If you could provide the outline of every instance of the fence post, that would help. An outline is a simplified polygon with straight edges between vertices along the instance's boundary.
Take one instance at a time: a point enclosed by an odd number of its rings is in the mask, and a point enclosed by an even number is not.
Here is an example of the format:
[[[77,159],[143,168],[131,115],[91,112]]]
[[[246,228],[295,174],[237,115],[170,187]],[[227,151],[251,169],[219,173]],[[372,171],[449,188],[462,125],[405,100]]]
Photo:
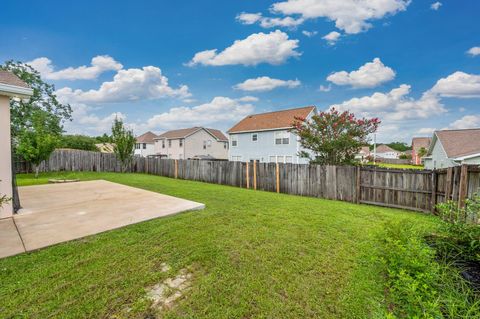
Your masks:
[[[431,212],[434,213],[435,213],[436,204],[437,200],[437,179],[437,174],[436,170],[433,170],[432,175],[432,182],[431,207]]]
[[[256,160],[254,160],[253,163],[253,182],[254,190],[258,189],[257,188],[257,184],[256,171]]]
[[[450,200],[452,189],[452,181],[453,171],[453,167],[449,167],[447,170],[447,172],[445,184],[445,201],[446,203],[449,199]]]
[[[465,205],[465,200],[467,195],[468,181],[468,167],[466,164],[462,164],[461,169],[460,181],[459,190],[459,195],[458,202],[459,208],[463,208]]]
[[[249,189],[249,163],[247,160],[246,165],[246,188]]]
[[[175,167],[174,176],[176,180],[178,177],[178,160],[176,159],[174,161]]]
[[[278,193],[280,192],[280,188],[279,173],[279,164],[280,163],[276,162],[276,192]]]
[[[357,166],[356,173],[356,199],[355,201],[357,204],[360,203],[361,197],[361,166]]]

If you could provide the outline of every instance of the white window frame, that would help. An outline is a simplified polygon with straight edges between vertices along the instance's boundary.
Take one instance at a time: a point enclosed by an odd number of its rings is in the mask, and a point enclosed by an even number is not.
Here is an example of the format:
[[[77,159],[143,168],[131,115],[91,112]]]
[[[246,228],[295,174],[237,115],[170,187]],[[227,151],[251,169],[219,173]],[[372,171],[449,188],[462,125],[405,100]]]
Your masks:
[[[289,145],[290,143],[290,132],[286,131],[275,131],[274,136],[274,145]],[[280,140],[281,143],[277,143],[277,139],[281,139]],[[285,143],[285,140],[287,140],[287,143]]]
[[[251,141],[253,142],[257,142],[258,140],[258,133],[252,133],[251,136]]]
[[[238,136],[236,135],[231,135],[230,139],[231,141],[231,147],[237,147],[238,145]]]

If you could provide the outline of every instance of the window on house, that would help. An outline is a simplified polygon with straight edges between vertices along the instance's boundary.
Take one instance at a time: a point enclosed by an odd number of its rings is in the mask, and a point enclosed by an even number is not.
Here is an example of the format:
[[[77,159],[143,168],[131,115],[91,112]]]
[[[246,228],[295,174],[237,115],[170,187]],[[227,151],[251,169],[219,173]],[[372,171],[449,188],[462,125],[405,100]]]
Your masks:
[[[168,140],[168,146],[171,147],[172,145],[172,141],[170,140]]]
[[[285,163],[293,163],[293,157],[291,156],[285,156]]]
[[[165,148],[165,140],[162,140],[162,148]]]
[[[276,156],[270,156],[269,158],[269,162],[276,162]]]
[[[232,135],[234,136],[231,136],[231,145],[232,147],[236,147],[238,144],[238,137],[236,135]]]
[[[275,132],[275,144],[278,145],[285,144],[289,144],[290,137],[290,133],[286,131],[277,131],[279,132]]]
[[[227,149],[228,145],[228,144],[226,141],[224,144],[224,149]]]
[[[183,139],[179,139],[179,147],[183,147]]]
[[[231,157],[232,161],[241,161],[241,156],[233,156]]]
[[[146,149],[147,144],[145,143],[143,143],[143,149]]]
[[[206,149],[207,143],[206,141],[203,141],[203,149]]]
[[[259,134],[256,133],[252,134],[252,141],[254,141],[254,142],[258,140],[258,135]]]

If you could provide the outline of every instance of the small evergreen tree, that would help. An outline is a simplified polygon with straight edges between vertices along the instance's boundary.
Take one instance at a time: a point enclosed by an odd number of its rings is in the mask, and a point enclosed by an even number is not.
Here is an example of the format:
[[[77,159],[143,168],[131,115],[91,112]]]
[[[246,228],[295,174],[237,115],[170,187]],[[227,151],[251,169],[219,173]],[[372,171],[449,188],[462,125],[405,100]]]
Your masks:
[[[134,151],[136,140],[132,130],[128,130],[121,119],[115,118],[112,128],[112,140],[114,144],[114,152],[120,161],[122,165],[122,172],[126,172],[126,169],[133,159]]]
[[[18,138],[17,153],[34,166],[35,174],[35,178],[38,178],[39,166],[41,162],[48,159],[56,147],[60,136],[58,132],[49,128],[53,127],[57,127],[58,123],[49,123],[53,121],[58,121],[56,117],[51,117],[47,111],[39,110],[32,111],[31,119],[31,123],[20,132]]]

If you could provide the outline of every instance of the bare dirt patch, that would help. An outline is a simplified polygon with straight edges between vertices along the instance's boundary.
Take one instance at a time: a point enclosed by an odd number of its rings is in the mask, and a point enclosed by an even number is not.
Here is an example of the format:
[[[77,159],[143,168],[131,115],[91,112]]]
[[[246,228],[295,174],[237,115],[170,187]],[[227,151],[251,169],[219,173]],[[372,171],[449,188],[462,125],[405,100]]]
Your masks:
[[[190,288],[192,275],[187,269],[181,269],[175,277],[168,278],[152,287],[147,294],[147,298],[152,301],[152,307],[159,310],[164,309],[169,309],[173,307],[176,300],[183,296],[184,292]],[[167,265],[162,263],[162,271],[165,272],[171,268]]]

